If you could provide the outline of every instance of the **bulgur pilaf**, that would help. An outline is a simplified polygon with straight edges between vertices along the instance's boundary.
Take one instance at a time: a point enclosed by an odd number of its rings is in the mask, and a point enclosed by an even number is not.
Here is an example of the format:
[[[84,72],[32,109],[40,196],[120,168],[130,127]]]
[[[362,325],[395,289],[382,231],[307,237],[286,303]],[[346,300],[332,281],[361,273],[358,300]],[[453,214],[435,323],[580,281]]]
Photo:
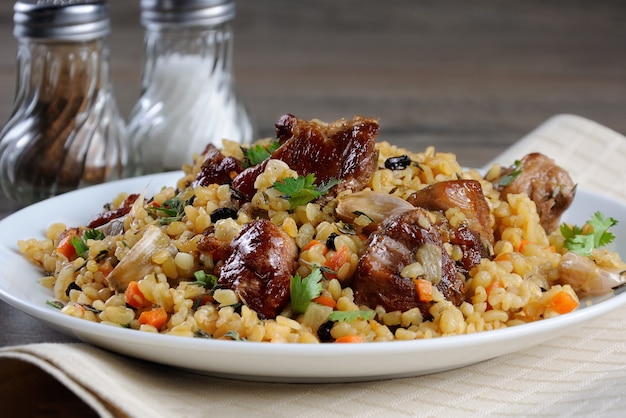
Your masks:
[[[145,196],[139,191],[124,191],[107,203],[97,222],[78,226],[51,224],[44,239],[34,238],[17,242],[22,254],[46,272],[40,282],[54,293],[50,302],[66,314],[91,321],[143,331],[191,337],[270,342],[305,343],[410,340],[482,332],[545,319],[573,311],[585,295],[609,291],[616,283],[597,285],[603,276],[620,281],[626,266],[616,253],[595,247],[586,254],[570,251],[561,227],[547,232],[535,202],[528,193],[503,193],[523,168],[494,166],[486,173],[460,167],[454,154],[437,152],[433,146],[416,153],[379,140],[373,147],[374,170],[361,187],[342,187],[343,177],[320,182],[320,175],[310,177],[274,155],[285,143],[266,138],[249,147],[225,139],[221,150],[209,148],[195,155],[192,163],[182,167],[183,175],[175,185],[165,185],[153,196]],[[420,231],[440,230],[442,255],[454,267],[452,278],[460,283],[460,300],[442,290],[442,258],[420,258],[420,248],[436,245],[429,241],[411,249],[412,260],[398,263],[393,283],[407,285],[415,304],[398,309],[388,309],[394,303],[362,303],[374,300],[354,280],[368,280],[365,263],[377,238],[386,242],[391,217],[401,223],[406,212],[417,214]],[[243,250],[235,244],[255,226],[281,242],[271,249],[280,260],[286,247],[293,247],[295,258],[288,279],[279,290],[255,303],[249,289],[238,287],[238,279],[227,281],[225,275],[241,274],[236,259]],[[475,181],[486,205],[489,242],[471,215],[460,206],[426,210],[412,206],[415,194],[437,184],[456,184],[461,181]],[[239,162],[243,166],[215,182],[206,161],[209,154],[220,157],[215,161]],[[257,167],[252,194],[245,196],[232,185],[244,170]],[[312,197],[299,200],[285,192],[286,179],[301,180]],[[460,244],[447,236],[468,226],[473,242]],[[318,121],[307,122],[323,129],[350,123],[341,119],[329,125]],[[476,245],[480,256],[466,268],[467,254]],[[263,265],[266,245],[250,255]],[[575,230],[582,236],[593,233],[591,224]],[[381,300],[404,298],[404,295],[383,296]],[[581,271],[596,282],[580,280]],[[264,305],[276,302],[272,310]]]

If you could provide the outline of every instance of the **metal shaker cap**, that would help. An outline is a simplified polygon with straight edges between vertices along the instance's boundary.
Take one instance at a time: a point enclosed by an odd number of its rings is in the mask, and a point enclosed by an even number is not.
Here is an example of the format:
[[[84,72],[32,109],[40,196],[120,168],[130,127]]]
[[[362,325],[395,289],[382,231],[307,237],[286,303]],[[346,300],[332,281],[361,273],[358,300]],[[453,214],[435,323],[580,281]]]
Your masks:
[[[73,41],[83,41],[93,39],[107,35],[110,31],[109,8],[107,0],[19,0],[14,5],[14,35],[19,38],[23,37]]]
[[[157,27],[164,26],[202,26],[217,25],[233,19],[235,15],[235,7],[234,0],[141,0],[141,21],[143,25],[148,26],[156,25]]]

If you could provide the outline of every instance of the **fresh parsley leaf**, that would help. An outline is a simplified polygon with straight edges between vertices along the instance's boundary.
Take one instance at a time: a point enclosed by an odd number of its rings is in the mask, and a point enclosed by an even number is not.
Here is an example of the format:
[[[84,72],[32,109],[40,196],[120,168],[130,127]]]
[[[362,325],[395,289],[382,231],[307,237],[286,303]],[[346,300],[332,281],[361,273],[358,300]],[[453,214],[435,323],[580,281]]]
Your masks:
[[[267,146],[259,144],[254,145],[247,150],[246,155],[248,162],[249,166],[257,165],[264,161],[265,159],[269,158],[274,151],[279,148],[280,144],[278,141],[273,141]]]
[[[615,236],[607,230],[611,227],[614,226],[619,222],[615,219],[610,217],[606,218],[601,212],[597,211],[591,218],[587,223],[593,227],[594,244],[596,248],[610,244],[614,240]]]
[[[208,274],[202,270],[197,270],[194,274],[196,281],[191,283],[192,284],[200,285],[208,289],[212,289],[216,287],[218,278],[214,275]]]
[[[515,161],[512,167],[512,171],[508,174],[503,176],[499,179],[498,185],[504,187],[508,186],[513,183],[513,182],[522,172],[522,166],[520,160],[515,160]]]
[[[292,309],[296,313],[304,313],[312,300],[320,295],[323,287],[321,281],[323,276],[319,268],[315,268],[308,276],[302,279],[298,273],[290,279],[290,293]]]
[[[339,183],[337,179],[332,179],[325,183],[319,186],[315,185],[316,176],[311,173],[305,176],[300,175],[298,178],[286,178],[280,181],[275,182],[273,187],[282,193],[283,193],[283,197],[289,200],[291,210],[317,199],[328,192],[330,188]]]
[[[344,321],[348,322],[352,322],[358,319],[368,320],[373,318],[376,313],[372,310],[356,310],[354,311],[333,311],[329,316],[329,320],[340,322]]]
[[[96,240],[101,240],[105,238],[105,234],[101,231],[96,229],[89,229],[84,232],[84,236],[85,240],[91,239]]]
[[[338,179],[332,178],[327,182],[321,184],[317,189],[322,195],[328,193],[329,190],[336,185],[337,185],[341,182]]]
[[[145,209],[152,215],[160,217],[159,221],[162,225],[166,225],[176,221],[180,221],[183,217],[185,213],[184,210],[186,206],[192,204],[195,199],[195,194],[189,199],[186,202],[176,196],[167,200],[160,206],[149,206]]]
[[[84,239],[78,236],[75,236],[70,239],[70,243],[71,243],[75,250],[77,255],[84,258],[85,255],[87,255],[89,248],[87,244]]]
[[[565,224],[561,224],[560,231],[565,240],[564,245],[569,251],[586,256],[590,256],[593,250],[611,243],[615,237],[608,229],[613,226],[617,225],[618,221],[611,217],[605,217],[601,212],[597,211],[592,216],[586,223],[592,228],[592,232],[583,233],[583,228],[578,226],[572,226]]]

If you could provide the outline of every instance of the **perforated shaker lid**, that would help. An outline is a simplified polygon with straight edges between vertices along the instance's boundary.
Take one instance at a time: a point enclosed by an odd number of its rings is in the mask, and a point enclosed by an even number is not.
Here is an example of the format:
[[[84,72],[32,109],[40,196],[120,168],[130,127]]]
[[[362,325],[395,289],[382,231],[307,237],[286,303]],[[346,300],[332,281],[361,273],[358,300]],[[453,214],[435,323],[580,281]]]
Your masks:
[[[109,9],[108,0],[19,0],[14,5],[14,36],[19,37],[80,41],[94,39],[108,34],[110,30]]]
[[[233,19],[235,15],[235,7],[234,0],[141,0],[141,23],[147,26],[155,25],[162,26],[203,26],[216,25]]]

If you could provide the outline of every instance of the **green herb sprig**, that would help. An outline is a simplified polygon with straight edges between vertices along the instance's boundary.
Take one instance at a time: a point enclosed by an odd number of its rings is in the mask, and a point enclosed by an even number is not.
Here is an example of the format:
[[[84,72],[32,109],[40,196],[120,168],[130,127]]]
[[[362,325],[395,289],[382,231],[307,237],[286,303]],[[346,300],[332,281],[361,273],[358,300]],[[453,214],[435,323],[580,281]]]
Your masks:
[[[592,255],[593,250],[611,243],[615,238],[614,234],[608,231],[612,226],[617,225],[618,221],[611,217],[605,217],[601,212],[597,211],[592,216],[586,223],[592,228],[592,232],[583,233],[583,228],[578,226],[571,226],[567,224],[561,224],[560,229],[561,234],[565,238],[564,245],[569,251],[586,256]]]
[[[354,311],[336,311],[332,312],[329,316],[329,320],[340,322],[352,322],[358,319],[369,320],[373,318],[376,312],[372,310],[356,310]]]
[[[304,313],[313,299],[317,297],[321,294],[323,287],[321,281],[323,276],[321,270],[318,268],[314,268],[310,274],[302,279],[298,273],[290,279],[290,293],[292,309],[296,313]]]
[[[515,161],[512,167],[512,171],[508,174],[501,177],[498,182],[498,185],[504,187],[511,185],[516,178],[522,173],[522,165],[520,160],[515,160]]]
[[[290,210],[315,200],[327,193],[333,186],[339,184],[339,180],[335,179],[331,179],[326,183],[319,185],[315,185],[316,177],[314,174],[311,173],[305,176],[300,175],[298,178],[287,178],[277,181],[273,185],[274,188],[282,193],[284,198],[288,199],[290,206]]]

